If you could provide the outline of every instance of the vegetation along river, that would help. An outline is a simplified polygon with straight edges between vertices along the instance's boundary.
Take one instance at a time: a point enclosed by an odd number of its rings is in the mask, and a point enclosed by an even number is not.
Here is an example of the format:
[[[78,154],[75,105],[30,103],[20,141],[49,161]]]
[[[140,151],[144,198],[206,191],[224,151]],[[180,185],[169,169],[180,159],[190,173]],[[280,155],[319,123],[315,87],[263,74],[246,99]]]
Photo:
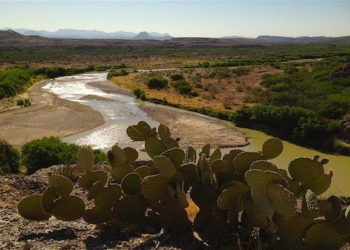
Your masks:
[[[104,125],[86,132],[64,138],[64,141],[81,145],[90,145],[94,148],[99,148],[107,151],[111,146],[117,142],[122,148],[129,146],[140,149],[143,145],[137,142],[132,142],[126,134],[126,128],[131,125],[136,125],[141,119],[147,122],[152,126],[158,126],[158,123],[141,110],[137,105],[149,105],[145,103],[136,101],[135,98],[126,95],[104,92],[98,88],[90,86],[89,83],[106,81],[107,73],[92,73],[66,77],[60,77],[53,80],[43,88],[54,93],[61,98],[82,103],[90,106],[102,113],[106,121]],[[333,180],[330,188],[325,195],[337,195],[350,196],[350,157],[327,154],[295,145],[283,140],[284,150],[282,154],[272,161],[280,168],[287,169],[290,161],[297,157],[313,157],[316,153],[322,158],[327,158],[331,161],[325,165],[325,171],[332,167],[334,173]],[[269,138],[270,136],[258,131],[248,129],[238,128],[238,130],[246,134],[249,138],[249,145],[242,148],[247,151],[257,151],[261,150],[263,142]],[[223,149],[224,154],[231,149]],[[140,156],[145,158],[145,155]],[[217,122],[223,122],[218,120]]]

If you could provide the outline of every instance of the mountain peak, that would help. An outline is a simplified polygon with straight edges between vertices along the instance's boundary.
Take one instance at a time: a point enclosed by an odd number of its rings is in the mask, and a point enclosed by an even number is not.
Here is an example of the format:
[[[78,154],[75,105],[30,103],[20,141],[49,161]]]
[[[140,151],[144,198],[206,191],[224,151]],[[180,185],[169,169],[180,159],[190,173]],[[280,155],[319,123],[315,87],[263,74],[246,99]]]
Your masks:
[[[144,31],[140,32],[136,37],[135,35],[134,39],[141,40],[154,40],[155,38],[149,35],[146,31]]]

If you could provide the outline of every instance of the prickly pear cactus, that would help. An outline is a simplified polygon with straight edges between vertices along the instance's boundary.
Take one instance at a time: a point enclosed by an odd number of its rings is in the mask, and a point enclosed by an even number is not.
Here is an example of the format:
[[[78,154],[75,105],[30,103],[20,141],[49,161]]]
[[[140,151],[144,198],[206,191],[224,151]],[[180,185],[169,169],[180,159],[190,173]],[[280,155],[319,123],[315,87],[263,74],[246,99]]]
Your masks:
[[[162,229],[168,233],[179,233],[194,229],[199,236],[210,245],[226,242],[234,235],[234,243],[229,245],[229,249],[245,247],[253,250],[263,246],[267,249],[338,249],[346,243],[350,236],[350,207],[344,205],[343,200],[333,195],[327,199],[319,198],[330,186],[333,172],[325,173],[324,166],[329,160],[316,156],[312,158],[300,157],[291,161],[287,171],[268,161],[283,153],[283,142],[277,138],[272,138],[266,141],[259,152],[246,152],[240,149],[234,149],[224,156],[220,149],[212,150],[209,144],[205,145],[198,151],[189,145],[185,150],[180,148],[176,139],[172,138],[169,128],[162,124],[152,129],[146,122],[142,121],[128,128],[127,133],[132,140],[144,142],[146,153],[151,157],[150,164],[141,166],[135,164],[139,155],[135,149],[129,147],[121,148],[116,144],[107,153],[108,162],[101,171],[94,169],[94,158],[92,152],[83,147],[78,152],[78,165],[83,171],[76,184],[87,194],[85,199],[72,195],[75,184],[69,179],[57,173],[49,177],[49,186],[43,193],[29,196],[19,202],[18,211],[26,219],[39,221],[48,219],[53,216],[60,220],[75,220],[82,218],[88,223],[100,225],[108,224],[116,226],[121,230],[132,230],[148,226],[153,228],[157,232]],[[200,209],[189,219],[185,209],[195,205]]]

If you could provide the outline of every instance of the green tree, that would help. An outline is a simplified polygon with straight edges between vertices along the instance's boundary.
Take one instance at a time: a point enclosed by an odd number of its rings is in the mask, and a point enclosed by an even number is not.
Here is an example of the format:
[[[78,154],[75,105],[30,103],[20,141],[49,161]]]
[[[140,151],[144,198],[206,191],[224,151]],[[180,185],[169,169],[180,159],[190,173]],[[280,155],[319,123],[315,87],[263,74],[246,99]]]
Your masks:
[[[7,173],[18,173],[19,169],[19,164],[20,156],[19,152],[4,140],[0,140],[0,168],[2,172]]]

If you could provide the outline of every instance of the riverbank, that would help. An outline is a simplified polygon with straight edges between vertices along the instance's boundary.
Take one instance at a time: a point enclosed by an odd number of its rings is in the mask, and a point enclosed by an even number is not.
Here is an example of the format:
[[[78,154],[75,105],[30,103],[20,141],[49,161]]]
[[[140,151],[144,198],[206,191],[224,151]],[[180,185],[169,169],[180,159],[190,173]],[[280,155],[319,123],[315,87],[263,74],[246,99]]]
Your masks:
[[[14,147],[19,148],[27,142],[46,136],[56,136],[62,138],[101,126],[105,122],[103,116],[98,112],[90,107],[74,102],[61,99],[55,95],[41,89],[48,81],[43,81],[31,87],[28,92],[28,97],[32,104],[31,106],[0,113],[0,138],[5,140]],[[248,144],[247,137],[243,134],[238,132],[232,127],[219,121],[216,121],[211,118],[194,114],[186,114],[183,112],[155,106],[148,106],[140,105],[141,108],[157,121],[166,125],[170,128],[173,136],[181,138],[180,145],[183,147],[190,145],[194,147],[201,147],[208,143],[213,147],[226,147],[243,146]],[[109,81],[90,83],[91,86],[97,87],[108,93],[115,93],[131,95],[129,91]]]
[[[28,97],[31,102],[31,106],[19,108],[0,113],[0,138],[6,141],[14,147],[19,148],[27,142],[47,136],[56,136],[61,138],[88,130],[100,126],[104,123],[104,118],[100,113],[89,107],[78,103],[60,99],[55,95],[41,89],[48,81],[42,81],[31,87],[28,91]]]

